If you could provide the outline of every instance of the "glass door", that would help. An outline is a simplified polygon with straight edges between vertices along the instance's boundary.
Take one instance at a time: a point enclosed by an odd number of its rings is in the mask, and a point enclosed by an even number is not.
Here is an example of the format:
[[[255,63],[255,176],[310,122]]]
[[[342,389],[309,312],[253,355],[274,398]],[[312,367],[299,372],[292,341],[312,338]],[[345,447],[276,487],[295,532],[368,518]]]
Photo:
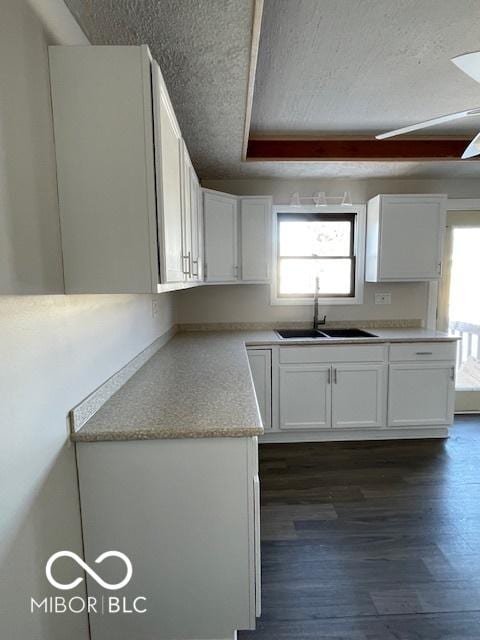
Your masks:
[[[460,337],[457,354],[456,397],[455,410],[459,412],[466,411],[480,411],[480,211],[452,211],[447,214],[447,224],[444,259],[444,269],[439,293],[438,328],[452,333]]]

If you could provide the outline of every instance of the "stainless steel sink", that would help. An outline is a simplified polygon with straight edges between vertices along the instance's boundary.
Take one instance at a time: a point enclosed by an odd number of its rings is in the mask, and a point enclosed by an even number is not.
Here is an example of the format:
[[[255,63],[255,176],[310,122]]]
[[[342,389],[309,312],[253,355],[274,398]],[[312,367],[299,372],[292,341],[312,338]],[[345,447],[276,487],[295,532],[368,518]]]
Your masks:
[[[344,329],[324,329],[323,332],[327,337],[332,338],[344,338],[367,337],[377,337],[376,335],[366,331],[356,328],[346,328]]]
[[[322,332],[317,330],[309,329],[284,329],[282,330],[277,330],[277,334],[284,339],[290,339],[313,338],[324,338],[328,337]]]

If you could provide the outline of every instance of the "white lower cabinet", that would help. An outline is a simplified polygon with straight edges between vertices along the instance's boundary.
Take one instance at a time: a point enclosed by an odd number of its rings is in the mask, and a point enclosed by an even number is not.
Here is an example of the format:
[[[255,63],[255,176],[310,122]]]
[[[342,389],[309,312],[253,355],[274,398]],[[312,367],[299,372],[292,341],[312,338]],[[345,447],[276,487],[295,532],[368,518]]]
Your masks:
[[[356,363],[334,365],[332,376],[333,381],[332,388],[332,428],[345,428],[360,427],[369,428],[384,427],[386,423],[386,382],[387,366],[383,364],[363,364]]]
[[[279,373],[279,413],[280,417],[279,424],[280,429],[288,430],[297,429],[319,429],[331,427],[331,365],[314,364],[312,365],[281,365]]]
[[[388,426],[393,427],[427,425],[450,425],[453,421],[454,398],[455,388],[455,368],[453,363],[431,362],[395,363],[390,365],[389,376],[388,401]]]
[[[271,418],[272,401],[271,396],[271,350],[265,349],[249,349],[248,352],[249,363],[254,385],[255,391],[264,429],[271,429]]]
[[[447,426],[453,423],[456,341],[441,340],[427,342],[409,341],[402,343],[297,345],[272,347],[272,416],[271,427],[262,440],[280,442],[308,440],[322,440],[447,437]]]
[[[386,365],[374,363],[370,364],[349,364],[344,363],[336,365],[281,365],[279,377],[280,405],[280,429],[311,429],[364,427],[369,428],[384,427],[386,419]]]
[[[257,438],[222,438],[170,439],[84,443],[77,445],[78,465],[85,561],[93,568],[99,555],[113,548],[127,554],[133,566],[133,577],[121,590],[112,592],[130,605],[136,597],[143,597],[139,604],[147,611],[141,615],[121,612],[111,615],[90,615],[91,640],[136,640],[204,638],[233,638],[237,630],[253,629],[260,610],[260,534]],[[101,578],[110,583],[118,582],[121,569],[114,561],[102,564]],[[87,576],[88,594],[99,602],[108,595],[95,580]]]

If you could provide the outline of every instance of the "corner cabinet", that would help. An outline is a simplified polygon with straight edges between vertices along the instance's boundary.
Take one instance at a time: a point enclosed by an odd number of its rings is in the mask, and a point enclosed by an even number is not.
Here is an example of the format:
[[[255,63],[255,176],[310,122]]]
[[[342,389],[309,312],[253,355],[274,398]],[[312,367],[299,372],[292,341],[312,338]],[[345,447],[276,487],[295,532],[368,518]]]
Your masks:
[[[236,197],[226,194],[204,191],[205,261],[204,272],[206,282],[228,283],[237,281],[239,276],[238,259],[238,203]]]
[[[367,214],[366,270],[366,281],[373,282],[416,281],[439,280],[441,273],[443,243],[446,221],[446,195],[379,195],[368,201]]]
[[[148,293],[194,285],[201,277],[201,268],[195,268],[202,241],[198,210],[192,213],[191,198],[199,203],[199,186],[188,156],[161,71],[146,46],[55,46],[49,48],[51,86],[65,283],[66,293]],[[195,194],[191,197],[192,183]]]
[[[266,283],[270,281],[272,200],[270,196],[250,196],[240,197],[210,190],[204,190],[205,265],[205,280],[210,283],[222,284],[233,283]]]

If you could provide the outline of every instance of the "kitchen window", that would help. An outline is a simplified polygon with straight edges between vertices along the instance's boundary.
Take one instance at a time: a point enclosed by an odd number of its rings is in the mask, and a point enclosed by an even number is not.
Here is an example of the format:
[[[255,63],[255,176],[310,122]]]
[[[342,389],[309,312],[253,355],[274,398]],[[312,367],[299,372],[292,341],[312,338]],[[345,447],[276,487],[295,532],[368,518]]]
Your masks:
[[[363,246],[359,241],[359,235],[364,239],[364,224],[359,225],[359,218],[365,219],[355,209],[346,211],[339,207],[332,211],[292,211],[293,207],[284,207],[276,212],[274,227],[275,262],[274,267],[276,276],[273,286],[272,304],[310,304],[314,294],[316,280],[318,277],[319,298],[329,304],[352,304],[360,302],[363,285],[359,262],[363,263],[363,255],[358,256],[358,247]]]

